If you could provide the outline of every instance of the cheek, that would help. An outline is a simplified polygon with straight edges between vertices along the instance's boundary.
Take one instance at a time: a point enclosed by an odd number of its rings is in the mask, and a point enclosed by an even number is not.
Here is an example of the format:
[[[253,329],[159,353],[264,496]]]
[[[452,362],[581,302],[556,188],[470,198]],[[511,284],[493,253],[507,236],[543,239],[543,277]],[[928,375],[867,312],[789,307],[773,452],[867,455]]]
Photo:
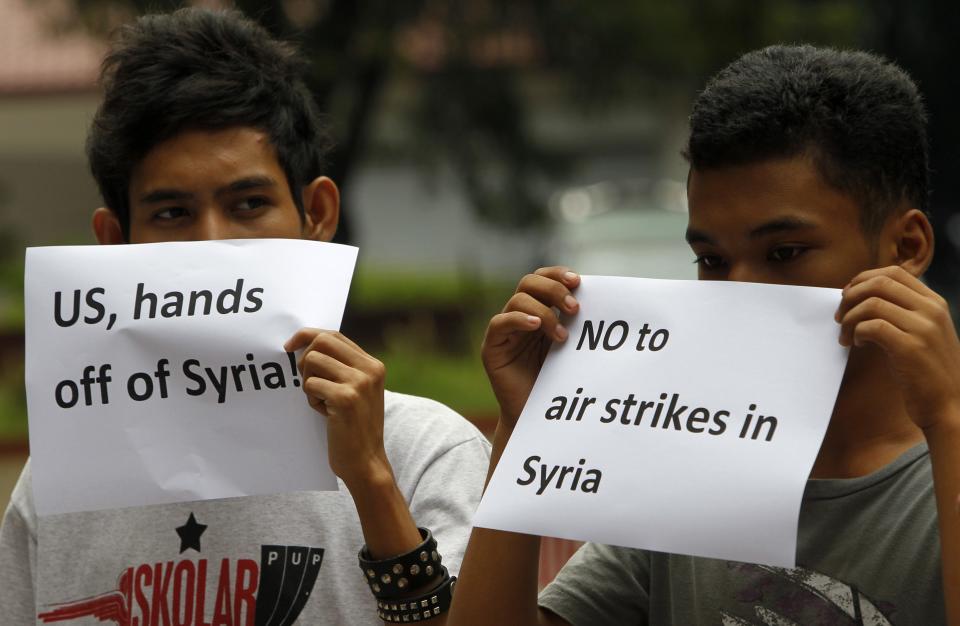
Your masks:
[[[862,272],[875,267],[872,256],[865,251],[859,254],[852,254],[849,250],[847,255],[832,256],[821,259],[817,266],[818,281],[817,286],[836,288],[843,288],[857,275]]]
[[[300,215],[295,206],[288,206],[286,207],[281,207],[264,216],[255,227],[257,230],[262,231],[261,237],[292,238],[300,238],[303,234],[302,222]]]

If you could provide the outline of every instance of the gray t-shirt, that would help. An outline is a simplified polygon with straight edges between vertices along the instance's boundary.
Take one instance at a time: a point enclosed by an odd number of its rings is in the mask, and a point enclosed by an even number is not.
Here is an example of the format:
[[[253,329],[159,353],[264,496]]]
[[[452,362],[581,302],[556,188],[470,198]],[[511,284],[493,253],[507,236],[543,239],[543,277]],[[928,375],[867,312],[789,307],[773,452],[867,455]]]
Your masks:
[[[327,625],[377,624],[376,604],[357,565],[357,554],[364,540],[352,497],[341,482],[339,492],[307,492],[58,515],[38,519],[33,507],[29,463],[15,489],[0,532],[0,624],[59,623],[81,626],[107,623],[167,626],[186,623],[195,626]],[[434,531],[445,566],[457,573],[488,468],[489,444],[479,431],[453,411],[431,400],[387,392],[385,398],[385,447],[400,488],[417,523]]]
[[[807,483],[799,520],[797,569],[786,569],[593,544],[582,547],[540,596],[540,603],[576,626],[651,624],[747,626],[752,625],[883,625],[892,624],[934,626],[946,624],[936,506],[927,446],[920,444],[874,474],[850,480],[811,480]],[[704,523],[709,523],[709,511],[703,511]]]

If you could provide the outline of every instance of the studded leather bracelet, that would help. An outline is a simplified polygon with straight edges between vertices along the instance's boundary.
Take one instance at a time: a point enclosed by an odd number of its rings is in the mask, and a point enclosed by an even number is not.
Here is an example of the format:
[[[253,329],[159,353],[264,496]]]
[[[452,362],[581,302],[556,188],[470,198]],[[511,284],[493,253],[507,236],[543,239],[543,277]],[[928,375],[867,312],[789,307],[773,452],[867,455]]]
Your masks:
[[[418,528],[424,542],[407,553],[387,559],[379,560],[372,560],[365,545],[358,554],[359,565],[369,586],[375,597],[382,600],[398,598],[408,593],[410,588],[417,588],[443,571],[441,564],[442,557],[437,551],[437,544],[429,529]]]
[[[447,569],[441,565],[442,581],[438,587],[418,597],[401,600],[378,600],[378,615],[383,621],[393,623],[408,623],[424,621],[440,615],[449,610],[456,581],[456,577],[449,576]]]

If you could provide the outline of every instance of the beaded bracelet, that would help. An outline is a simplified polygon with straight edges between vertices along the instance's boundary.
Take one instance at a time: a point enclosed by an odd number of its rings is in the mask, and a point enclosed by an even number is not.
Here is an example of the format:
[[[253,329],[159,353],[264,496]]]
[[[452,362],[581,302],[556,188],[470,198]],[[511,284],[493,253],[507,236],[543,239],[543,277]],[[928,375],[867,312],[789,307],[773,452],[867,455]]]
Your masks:
[[[440,615],[449,610],[451,604],[456,578],[450,576],[446,568],[441,566],[443,580],[437,588],[419,597],[402,600],[378,600],[378,615],[384,622],[401,623],[407,623],[427,620]]]
[[[389,599],[398,597],[404,594],[406,589],[428,581],[441,571],[441,557],[437,550],[437,544],[429,529],[418,528],[424,542],[408,553],[383,560],[371,560],[365,545],[358,554],[359,565],[372,592],[379,599]]]

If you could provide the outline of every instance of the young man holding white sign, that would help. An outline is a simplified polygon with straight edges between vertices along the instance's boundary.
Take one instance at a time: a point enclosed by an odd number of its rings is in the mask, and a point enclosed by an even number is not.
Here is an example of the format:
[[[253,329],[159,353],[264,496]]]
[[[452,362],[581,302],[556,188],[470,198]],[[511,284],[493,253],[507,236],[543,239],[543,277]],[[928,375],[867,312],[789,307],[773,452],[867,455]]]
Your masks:
[[[298,365],[309,405],[326,416],[330,466],[341,480],[341,491],[307,492],[38,516],[32,498],[30,467],[26,468],[14,493],[0,535],[0,611],[3,623],[96,623],[107,619],[122,624],[371,624],[398,614],[442,624],[457,569],[488,461],[489,446],[481,434],[462,418],[436,402],[384,391],[384,366],[345,336],[335,332],[303,328],[289,339],[282,350],[303,351]],[[92,124],[87,148],[92,169],[107,205],[93,213],[93,228],[100,244],[115,244],[258,238],[330,240],[338,224],[339,198],[335,183],[321,174],[326,140],[314,103],[301,78],[301,63],[294,50],[237,13],[187,9],[168,15],[146,16],[123,28],[104,64],[104,100]],[[325,268],[290,267],[302,275],[302,289],[313,289],[311,277]],[[138,293],[138,306],[153,312],[158,303]]]
[[[696,102],[691,116],[688,239],[703,279],[830,287],[844,290],[836,313],[840,344],[851,347],[848,365],[827,433],[813,467],[801,507],[796,570],[591,544],[585,545],[537,600],[538,537],[480,528],[474,529],[449,622],[455,624],[808,624],[960,624],[960,346],[945,301],[919,280],[933,257],[933,235],[927,216],[927,120],[915,85],[900,69],[870,54],[801,47],[774,47],[744,55],[712,79]],[[492,472],[513,432],[551,343],[574,340],[556,315],[581,312],[575,295],[582,279],[568,269],[552,266],[525,277],[502,313],[492,318],[484,344],[483,360],[502,410],[491,465]],[[700,511],[703,525],[711,524],[711,510]]]

